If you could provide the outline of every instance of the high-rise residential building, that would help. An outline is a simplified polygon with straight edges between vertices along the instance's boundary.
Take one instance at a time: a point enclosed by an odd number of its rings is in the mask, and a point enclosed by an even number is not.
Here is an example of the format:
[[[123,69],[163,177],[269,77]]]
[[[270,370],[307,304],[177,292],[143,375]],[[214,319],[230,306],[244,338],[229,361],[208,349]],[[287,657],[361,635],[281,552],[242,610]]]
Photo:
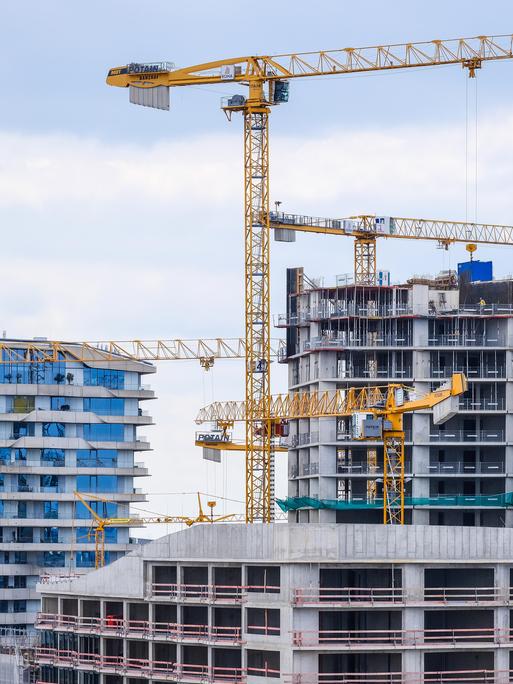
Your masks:
[[[400,286],[359,287],[341,281],[331,286],[306,279],[299,268],[288,271],[287,312],[278,321],[287,331],[287,348],[282,360],[289,365],[289,391],[320,390],[396,382],[414,386],[419,394],[438,386],[455,371],[467,374],[470,390],[459,399],[459,411],[442,425],[435,425],[430,410],[411,414],[406,421],[406,525],[382,525],[383,444],[355,440],[348,418],[291,421],[289,442],[288,525],[210,525],[179,532],[139,548],[116,563],[85,578],[41,586],[43,609],[38,619],[42,642],[37,652],[40,681],[55,684],[134,684],[176,681],[257,684],[269,678],[289,684],[443,684],[486,682],[505,684],[513,679],[513,279],[481,281],[447,272],[436,278],[414,278]]]
[[[469,391],[460,397],[458,414],[440,426],[434,424],[430,410],[405,415],[406,523],[411,524],[512,527],[513,515],[509,493],[513,491],[513,331],[513,280],[475,282],[449,272],[434,278],[412,278],[407,284],[395,286],[355,286],[343,280],[330,286],[304,279],[301,269],[289,269],[287,311],[277,323],[286,329],[290,391],[320,391],[398,382],[414,387],[418,395],[431,391],[460,370],[469,378]],[[291,423],[289,443],[289,496],[297,509],[289,515],[296,522],[382,522],[383,451],[381,443],[355,440],[350,418],[302,419]],[[300,505],[307,497],[314,501]],[[315,499],[324,503],[316,507]]]
[[[146,501],[142,489],[134,488],[135,478],[147,475],[147,469],[137,461],[137,454],[150,448],[147,438],[139,434],[138,427],[152,424],[152,419],[142,407],[143,400],[154,398],[153,392],[142,383],[143,376],[156,370],[150,364],[137,362],[121,357],[113,361],[83,362],[75,360],[82,348],[67,344],[59,362],[39,362],[37,352],[28,351],[35,341],[6,340],[8,350],[4,349],[0,371],[0,622],[4,632],[10,626],[22,631],[33,627],[40,600],[35,588],[41,574],[85,572],[94,567],[94,537],[90,534],[91,514],[73,493],[80,492],[101,517],[126,517],[131,502]],[[112,562],[130,550],[128,528],[109,527],[106,531],[106,563]],[[44,340],[37,340],[36,347],[45,348]]]

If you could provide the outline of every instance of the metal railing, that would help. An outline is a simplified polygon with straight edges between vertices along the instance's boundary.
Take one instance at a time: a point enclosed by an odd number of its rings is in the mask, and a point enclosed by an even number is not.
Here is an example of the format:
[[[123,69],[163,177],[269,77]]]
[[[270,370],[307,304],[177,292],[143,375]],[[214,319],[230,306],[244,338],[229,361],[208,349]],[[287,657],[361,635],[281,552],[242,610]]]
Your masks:
[[[506,378],[505,367],[501,365],[493,365],[481,364],[478,366],[458,365],[452,366],[445,366],[441,367],[432,365],[430,369],[430,373],[429,377],[440,379],[450,378],[453,373],[462,372],[469,378]]]
[[[318,349],[332,349],[352,347],[403,347],[412,346],[412,339],[410,335],[406,334],[400,336],[389,334],[376,333],[376,335],[367,335],[353,336],[327,337],[315,338],[307,340],[303,343],[303,351],[310,351]]]
[[[513,670],[483,670],[459,670],[412,672],[376,672],[354,673],[350,672],[289,674],[284,675],[284,684],[436,684],[485,684],[495,684],[499,681],[511,681],[513,677]]]
[[[152,594],[158,596],[163,596],[177,600],[221,601],[238,602],[245,600],[246,596],[246,587],[242,586],[238,586],[202,584],[173,584],[152,583]]]
[[[160,622],[152,622],[144,620],[126,620],[113,616],[102,618],[42,613],[38,613],[35,626],[39,629],[74,632],[78,631],[93,634],[103,634],[130,637],[142,636],[153,639],[164,639],[172,641],[186,641],[219,642],[235,644],[240,644],[242,640],[241,627],[232,626],[228,627],[190,624],[184,624]]]
[[[496,430],[442,430],[430,433],[429,437],[430,441],[435,442],[504,442],[504,431],[500,429]]]
[[[458,629],[379,630],[341,630],[337,629],[331,630],[308,631],[294,630],[292,634],[292,640],[294,645],[299,647],[310,646],[336,645],[353,649],[366,648],[373,645],[383,647],[415,648],[422,647],[426,648],[434,646],[441,647],[467,643],[472,644],[479,643],[506,644],[512,642],[513,630],[507,628],[503,629],[491,628],[466,628]]]
[[[197,680],[203,683],[226,682],[242,682],[244,678],[244,672],[241,668],[221,667],[213,667],[205,665],[190,664],[180,664],[170,661],[160,661],[144,659],[126,658],[122,656],[112,656],[81,652],[64,649],[41,647],[36,649],[35,654],[36,662],[41,665],[48,664],[60,667],[74,667],[79,666],[106,673],[113,673],[136,677],[141,676],[148,678],[164,678],[168,681]]]
[[[505,410],[505,398],[503,397],[474,399],[473,397],[464,397],[459,399],[459,409],[469,411],[501,411]]]
[[[486,587],[451,587],[435,588],[429,587],[413,592],[401,587],[341,587],[331,588],[323,587],[315,588],[294,588],[292,594],[292,603],[296,606],[325,604],[348,605],[356,604],[360,606],[364,604],[369,606],[395,604],[414,604],[445,605],[453,602],[458,604],[465,603],[476,605],[484,602],[498,604],[509,604],[513,598],[510,588]]]
[[[490,462],[468,463],[461,461],[457,461],[455,462],[450,462],[430,463],[428,469],[430,474],[500,474],[504,473],[504,462]]]
[[[474,334],[476,335],[470,334],[444,334],[430,337],[428,340],[428,346],[449,346],[474,347],[478,346],[487,347],[504,347],[506,342],[504,335],[496,335],[490,336],[482,334]]]

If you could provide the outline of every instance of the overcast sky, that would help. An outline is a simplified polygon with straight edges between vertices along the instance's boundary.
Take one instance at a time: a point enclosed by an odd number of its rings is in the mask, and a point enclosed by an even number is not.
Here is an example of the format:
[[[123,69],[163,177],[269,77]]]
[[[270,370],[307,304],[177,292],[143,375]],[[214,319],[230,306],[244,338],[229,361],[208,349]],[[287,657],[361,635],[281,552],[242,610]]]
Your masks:
[[[173,93],[170,113],[129,106],[127,92],[105,86],[107,68],[133,61],[169,60],[180,66],[231,56],[325,49],[513,32],[513,7],[510,0],[490,0],[486,3],[441,0],[350,3],[339,0],[262,0],[258,3],[94,0],[83,3],[61,0],[0,1],[0,53],[3,76],[0,91],[0,215],[3,234],[3,309],[0,327],[10,336],[44,336],[77,340],[235,336],[243,334],[242,136],[240,116],[229,125],[219,108],[220,97],[232,91],[225,87],[185,89]],[[285,210],[333,216],[367,213],[513,223],[513,62],[486,64],[473,82],[460,67],[448,67],[352,77],[332,77],[291,82],[290,103],[272,111],[271,198],[281,200]],[[146,430],[155,450],[144,457],[154,477],[138,484],[153,493],[147,509],[164,512],[191,511],[192,499],[171,492],[207,491],[239,500],[243,498],[243,457],[230,455],[221,466],[204,463],[193,442],[195,412],[207,401],[243,397],[243,364],[222,361],[207,375],[192,363],[161,363],[151,382],[160,398],[149,407],[158,425]],[[285,267],[303,265],[308,275],[330,278],[352,270],[352,241],[299,235],[297,243],[272,245],[272,312],[284,312]],[[430,244],[398,242],[378,245],[378,266],[389,269],[394,283],[411,275],[453,267],[466,256],[462,246],[443,252]],[[479,247],[478,258],[494,260],[497,275],[511,273],[511,250]],[[279,495],[287,493],[283,455],[276,489]],[[275,367],[275,390],[286,389],[284,369]],[[241,510],[234,502],[223,510]]]

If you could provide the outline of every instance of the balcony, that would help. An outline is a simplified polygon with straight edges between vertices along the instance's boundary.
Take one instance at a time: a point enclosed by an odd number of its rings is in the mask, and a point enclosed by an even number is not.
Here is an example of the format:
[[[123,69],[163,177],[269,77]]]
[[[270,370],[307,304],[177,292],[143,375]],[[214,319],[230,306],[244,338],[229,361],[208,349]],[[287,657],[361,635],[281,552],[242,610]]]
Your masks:
[[[430,432],[429,439],[430,442],[494,442],[499,443],[504,442],[505,436],[503,430],[500,429],[496,430],[442,430]]]
[[[490,684],[500,681],[511,681],[513,677],[513,670],[485,670],[459,670],[412,672],[371,672],[357,673],[353,672],[321,673],[309,673],[284,675],[284,684],[436,684],[453,684],[458,681],[462,684],[482,684],[486,681]],[[498,679],[499,675],[503,678]]]
[[[476,411],[480,412],[487,411],[505,411],[505,397],[484,398],[478,399],[471,397],[464,397],[459,399],[459,410],[463,412],[471,412]]]
[[[492,462],[466,463],[462,461],[449,462],[431,463],[428,465],[429,474],[439,475],[454,474],[472,475],[475,474],[498,475],[504,474],[504,462]]]
[[[172,600],[179,601],[208,602],[220,602],[239,603],[245,600],[246,596],[247,587],[239,586],[207,585],[183,584],[173,584],[153,583],[151,590],[152,596],[166,597]]]
[[[332,648],[336,646],[337,650],[368,650],[434,648],[438,649],[470,646],[492,647],[496,645],[512,643],[513,630],[508,629],[484,628],[468,628],[468,629],[394,630],[345,630],[293,631],[292,636],[293,645],[300,648],[305,647],[323,647]]]
[[[294,588],[292,598],[292,604],[298,607],[305,606],[312,606],[327,607],[332,606],[351,607],[384,607],[392,605],[439,606],[453,605],[457,606],[466,605],[472,606],[481,605],[510,605],[512,598],[512,590],[508,588],[486,587],[451,587],[435,588],[427,587],[423,590],[412,592],[400,587],[343,587],[329,588],[323,587],[315,588]]]
[[[35,626],[39,629],[71,632],[75,633],[133,638],[140,638],[175,641],[188,641],[206,643],[221,643],[231,645],[238,645],[242,642],[241,627],[225,627],[201,625],[125,620],[114,617],[101,618],[69,616],[57,614],[38,613]]]
[[[451,334],[434,335],[428,339],[428,346],[471,347],[504,347],[506,343],[505,335],[496,335],[490,336],[483,334],[459,334],[455,333]]]
[[[111,656],[80,652],[63,649],[41,647],[36,649],[35,654],[36,662],[40,665],[53,665],[57,667],[77,668],[110,674],[122,675],[129,677],[142,677],[148,679],[162,679],[166,681],[177,681],[190,680],[208,684],[214,684],[218,682],[243,682],[245,678],[243,671],[239,668],[210,667],[205,665],[198,665],[180,664],[173,662],[126,658],[122,656]]]
[[[498,379],[506,377],[505,368],[504,366],[492,364],[493,365],[481,364],[477,366],[460,365],[462,366],[440,366],[432,365],[430,371],[430,377],[441,379],[447,379],[451,377],[453,373],[463,372],[469,379],[481,378],[490,379]]]

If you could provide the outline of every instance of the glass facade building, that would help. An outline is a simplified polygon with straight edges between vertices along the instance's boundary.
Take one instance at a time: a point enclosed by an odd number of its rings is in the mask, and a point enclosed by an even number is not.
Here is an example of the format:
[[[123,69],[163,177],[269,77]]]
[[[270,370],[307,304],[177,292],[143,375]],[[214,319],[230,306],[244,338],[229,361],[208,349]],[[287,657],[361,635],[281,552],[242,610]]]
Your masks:
[[[4,350],[0,370],[0,626],[32,629],[40,603],[35,587],[41,575],[83,572],[94,567],[94,536],[90,534],[91,514],[81,502],[77,502],[75,492],[103,497],[105,501],[90,500],[92,508],[102,517],[127,516],[131,502],[147,500],[142,490],[134,487],[134,477],[147,475],[147,470],[137,460],[137,453],[150,449],[147,439],[139,434],[139,427],[151,424],[153,419],[141,407],[142,401],[154,398],[153,392],[142,384],[143,376],[155,371],[152,365],[120,357],[114,361],[83,362],[73,359],[73,345],[69,345],[69,354],[57,363],[39,362],[33,354],[31,360],[12,363]],[[128,528],[108,528],[106,535],[106,563],[116,560],[130,549]],[[19,348],[19,357],[24,358],[29,341],[15,341]]]

